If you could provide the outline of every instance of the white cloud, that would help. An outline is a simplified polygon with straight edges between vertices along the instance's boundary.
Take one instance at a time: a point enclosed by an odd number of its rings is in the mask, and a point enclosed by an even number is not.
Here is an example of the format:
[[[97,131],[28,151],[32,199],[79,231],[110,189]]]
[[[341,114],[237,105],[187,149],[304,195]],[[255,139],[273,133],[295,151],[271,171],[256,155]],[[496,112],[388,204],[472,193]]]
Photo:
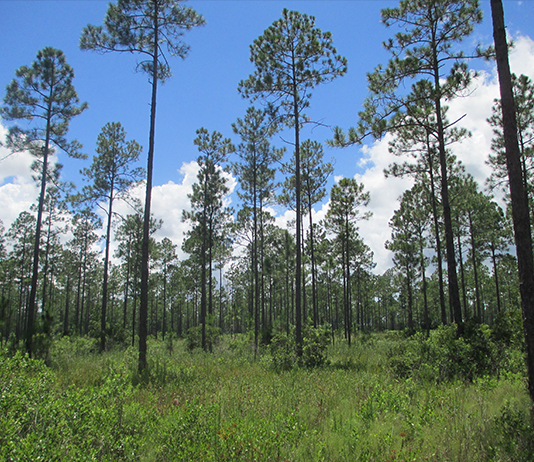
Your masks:
[[[372,249],[377,266],[374,272],[381,273],[391,266],[391,253],[384,248],[385,241],[390,238],[389,221],[398,204],[398,198],[404,190],[411,186],[411,179],[384,178],[383,170],[397,159],[388,151],[388,136],[382,140],[362,147],[359,167],[366,169],[363,173],[355,175],[356,179],[365,185],[365,190],[370,192],[371,198],[369,208],[374,214],[369,221],[360,223],[360,232],[364,240]],[[495,72],[480,72],[474,80],[468,97],[458,98],[450,103],[449,120],[455,120],[466,114],[459,124],[471,131],[472,137],[454,147],[454,152],[482,187],[491,170],[485,163],[490,149],[492,130],[486,120],[490,115],[494,99],[499,97],[498,84]],[[21,153],[10,156],[6,149],[0,147],[0,183],[0,200],[2,204],[0,215],[6,230],[21,210],[29,210],[29,206],[35,202],[38,193],[37,188],[31,177],[30,165],[33,159],[27,154]],[[171,182],[153,187],[152,210],[155,216],[164,220],[163,226],[156,236],[158,240],[168,236],[180,249],[187,226],[181,221],[182,211],[190,208],[188,196],[198,171],[198,165],[193,161],[183,164],[179,172],[183,179],[178,183]],[[518,36],[510,56],[511,69],[517,74],[524,73],[534,79],[534,41],[527,36]],[[288,220],[294,219],[293,211],[279,211],[272,208],[277,226],[286,227]],[[314,213],[314,223],[323,218],[329,207],[327,203]],[[115,210],[124,215],[133,212],[125,203],[117,203]],[[144,202],[144,186],[139,186],[133,194]],[[236,182],[232,176],[229,185],[233,192]],[[0,138],[4,138],[6,129],[0,125]]]
[[[398,206],[398,198],[406,188],[411,187],[411,181],[392,178],[384,179],[383,170],[395,159],[388,151],[388,136],[381,141],[362,147],[363,156],[360,165],[368,168],[362,175],[354,175],[358,181],[363,183],[371,195],[370,209],[374,215],[368,222],[361,223],[360,232],[364,240],[372,248],[377,265],[375,271],[381,273],[391,266],[391,252],[384,248],[385,241],[391,237],[388,223],[394,211]],[[486,162],[490,150],[492,130],[486,119],[490,117],[495,98],[499,98],[498,80],[495,71],[491,74],[482,72],[474,79],[469,96],[455,99],[450,102],[448,117],[452,121],[465,116],[458,124],[472,132],[472,136],[454,146],[453,151],[466,167],[466,171],[474,176],[482,188],[491,171]],[[510,55],[511,70],[517,74],[523,73],[534,79],[534,41],[528,37],[520,36],[515,40],[515,46]]]
[[[369,191],[371,199],[368,208],[373,214],[369,220],[360,222],[360,234],[366,244],[370,247],[374,254],[374,260],[376,264],[375,273],[381,273],[391,266],[391,253],[384,246],[386,240],[390,238],[390,230],[388,224],[393,212],[397,205],[397,198],[414,183],[411,179],[385,178],[383,170],[399,159],[388,151],[388,146],[391,136],[389,135],[369,146],[365,145],[362,149],[363,153],[362,164],[367,165],[367,170],[362,174],[354,175],[358,182],[363,183],[365,191]]]
[[[0,204],[2,204],[0,211],[0,218],[3,222],[6,231],[22,211],[29,211],[32,204],[36,203],[39,192],[38,184],[33,180],[32,175],[31,165],[35,159],[30,153],[26,152],[11,153],[5,146],[0,146]],[[7,130],[2,124],[0,118],[0,141],[4,142]],[[53,163],[57,161],[56,157],[52,155],[51,162]]]
[[[191,209],[188,196],[192,191],[192,185],[196,182],[199,167],[196,161],[184,162],[178,173],[183,177],[181,183],[175,183],[171,181],[165,184],[153,186],[152,191],[151,212],[154,217],[162,220],[162,227],[153,235],[158,242],[167,236],[177,247],[177,254],[180,259],[187,258],[180,249],[186,232],[190,229],[190,225],[182,221],[182,211]],[[122,216],[126,216],[134,211],[125,201],[117,203],[114,210]],[[134,189],[130,195],[140,200],[144,204],[146,189],[144,182]],[[236,180],[230,174],[224,173],[228,180],[227,185],[232,193],[236,185]],[[229,194],[225,199],[225,206],[229,206],[231,202]],[[116,243],[112,242],[112,249],[116,249]]]
[[[514,38],[514,47],[509,55],[511,71],[517,74],[524,74],[534,78],[534,40],[527,36],[520,35],[516,38]]]
[[[182,222],[182,210],[190,210],[190,204],[188,196],[191,192],[193,183],[197,181],[198,165],[195,160],[188,163],[184,163],[178,172],[183,177],[182,182],[178,184],[171,181],[163,185],[159,185],[153,186],[152,190],[151,213],[157,219],[163,220],[162,227],[155,234],[155,239],[159,241],[166,237],[170,239],[177,247],[179,257],[182,257],[181,247],[184,235],[190,226]],[[134,212],[131,207],[126,201],[118,201],[114,207],[114,211],[121,216],[125,216]],[[131,191],[131,196],[138,199],[144,204],[146,189],[144,181]],[[113,240],[111,254],[116,249],[117,245]],[[100,216],[104,218],[103,211]]]
[[[398,205],[398,200],[404,191],[412,186],[413,179],[385,178],[383,170],[394,162],[398,162],[399,158],[389,153],[388,146],[391,136],[387,135],[384,139],[361,147],[362,156],[357,164],[365,172],[354,176],[359,183],[363,183],[366,191],[370,192],[371,200],[368,208],[374,215],[367,221],[360,222],[360,233],[364,241],[373,250],[376,266],[374,273],[381,274],[392,265],[392,253],[383,246],[391,235],[388,223]],[[473,81],[468,96],[454,99],[450,104],[448,116],[451,122],[464,116],[458,124],[471,132],[471,137],[464,140],[453,147],[453,151],[469,173],[477,180],[482,189],[492,169],[486,164],[491,145],[492,129],[486,120],[491,114],[494,99],[499,97],[499,88],[495,70],[493,73],[481,72]],[[534,79],[534,41],[527,37],[521,36],[516,39],[510,58],[512,71],[518,74],[525,73]],[[284,211],[278,214],[272,208],[271,212],[275,217],[275,224],[286,229],[288,220],[294,220],[294,211]],[[314,212],[314,219],[316,223],[325,216],[330,202],[322,205],[320,210]],[[342,175],[336,175],[334,180],[338,182]]]

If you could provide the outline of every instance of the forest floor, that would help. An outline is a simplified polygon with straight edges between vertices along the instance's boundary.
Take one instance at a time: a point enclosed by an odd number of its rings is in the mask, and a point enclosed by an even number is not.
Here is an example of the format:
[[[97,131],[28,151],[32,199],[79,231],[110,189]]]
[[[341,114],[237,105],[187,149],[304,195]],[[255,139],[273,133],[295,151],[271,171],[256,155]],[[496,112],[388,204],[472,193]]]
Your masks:
[[[150,374],[141,382],[136,372],[137,356],[134,348],[118,349],[101,354],[94,353],[95,341],[83,338],[64,338],[53,342],[47,363],[4,351],[0,353],[0,460],[13,461],[61,460],[134,461],[533,461],[534,439],[524,371],[501,371],[470,379],[436,377],[432,364],[418,366],[418,374],[404,374],[399,371],[398,351],[405,355],[405,339],[395,333],[357,335],[350,349],[343,339],[328,347],[328,365],[312,369],[297,367],[282,371],[272,368],[272,355],[266,352],[255,359],[249,336],[223,337],[212,353],[187,350],[183,340],[149,341]]]

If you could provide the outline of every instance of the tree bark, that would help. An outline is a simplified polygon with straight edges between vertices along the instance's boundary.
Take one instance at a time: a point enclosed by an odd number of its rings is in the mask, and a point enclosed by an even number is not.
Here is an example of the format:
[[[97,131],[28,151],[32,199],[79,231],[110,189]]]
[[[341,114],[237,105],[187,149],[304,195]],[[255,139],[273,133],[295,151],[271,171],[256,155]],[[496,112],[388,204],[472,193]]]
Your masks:
[[[156,107],[157,98],[158,70],[158,51],[159,41],[158,6],[158,2],[154,2],[154,38],[152,87],[151,108],[149,136],[149,149],[148,153],[145,204],[143,228],[142,254],[141,267],[141,287],[139,317],[139,355],[138,368],[140,374],[145,371],[147,364],[146,357],[147,347],[148,295],[149,259],[150,222],[153,163],[155,139]]]
[[[527,365],[529,381],[528,387],[531,399],[534,402],[534,267],[532,251],[532,244],[528,204],[523,183],[519,145],[518,146],[516,112],[508,56],[502,0],[491,0],[491,5],[493,24],[493,29],[497,66],[500,85],[501,101],[506,160],[510,187],[514,232],[518,264],[520,291],[522,303],[523,320],[527,357]]]

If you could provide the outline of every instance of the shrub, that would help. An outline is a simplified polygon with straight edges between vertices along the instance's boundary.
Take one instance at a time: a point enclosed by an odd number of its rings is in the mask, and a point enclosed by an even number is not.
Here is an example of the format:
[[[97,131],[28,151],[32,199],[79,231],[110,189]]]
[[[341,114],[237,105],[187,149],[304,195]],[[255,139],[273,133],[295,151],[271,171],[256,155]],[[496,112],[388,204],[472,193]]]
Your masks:
[[[98,340],[93,338],[74,336],[64,336],[52,343],[50,350],[50,358],[51,366],[55,367],[64,366],[79,362],[80,358],[86,358],[97,351],[98,351]]]
[[[310,368],[323,366],[327,364],[327,350],[330,343],[330,333],[328,328],[323,326],[316,328],[314,328],[308,325],[304,328],[302,362],[304,366]]]
[[[289,370],[298,364],[307,368],[321,367],[327,364],[327,350],[330,343],[330,335],[329,330],[325,327],[314,328],[308,324],[304,329],[303,338],[302,356],[298,359],[296,344],[296,338],[294,329],[293,328],[289,336],[284,332],[278,334],[273,337],[270,343],[272,359],[272,365],[277,370]]]
[[[191,351],[197,348],[202,348],[202,325],[198,325],[190,328],[187,332],[186,337],[186,344],[187,348]],[[212,351],[214,346],[216,345],[219,339],[220,335],[220,329],[209,324],[206,324],[206,346],[209,351]]]
[[[294,332],[293,328],[289,336],[284,332],[278,333],[272,338],[270,346],[272,358],[272,364],[275,370],[280,371],[286,371],[292,369],[295,365],[297,361],[297,356]]]
[[[499,369],[499,359],[502,354],[492,340],[492,331],[487,325],[479,324],[474,321],[467,321],[465,325],[464,335],[458,338],[456,325],[441,326],[432,332],[427,339],[421,332],[416,334],[410,338],[400,342],[388,352],[390,366],[397,376],[404,378],[410,376],[423,379],[442,380],[458,379],[472,381],[476,378],[496,373]]]
[[[515,461],[530,461],[534,460],[534,430],[531,418],[528,411],[524,406],[520,406],[516,400],[504,402],[499,415],[495,419],[495,427],[497,431],[497,446],[501,448],[505,454]]]

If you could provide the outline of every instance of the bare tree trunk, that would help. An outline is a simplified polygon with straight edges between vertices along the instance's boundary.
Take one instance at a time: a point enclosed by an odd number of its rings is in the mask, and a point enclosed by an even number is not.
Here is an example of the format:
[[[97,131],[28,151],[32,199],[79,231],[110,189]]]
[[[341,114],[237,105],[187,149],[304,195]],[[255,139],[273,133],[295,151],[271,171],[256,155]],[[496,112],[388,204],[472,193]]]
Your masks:
[[[147,165],[146,189],[143,230],[141,269],[141,287],[139,317],[139,352],[138,369],[140,374],[146,369],[147,363],[146,355],[147,353],[147,331],[148,309],[148,295],[149,261],[150,220],[154,149],[155,141],[156,105],[157,99],[159,39],[158,36],[159,29],[158,18],[158,2],[154,2],[154,44],[152,70],[152,86],[151,109],[149,136],[149,147]]]
[[[496,57],[500,86],[503,128],[505,143],[505,150],[511,197],[514,231],[518,264],[520,289],[522,304],[524,332],[527,354],[527,365],[529,380],[528,386],[531,399],[534,402],[534,269],[530,223],[527,197],[524,189],[523,182],[519,147],[517,137],[517,131],[516,112],[508,56],[502,0],[491,0],[491,4]]]

